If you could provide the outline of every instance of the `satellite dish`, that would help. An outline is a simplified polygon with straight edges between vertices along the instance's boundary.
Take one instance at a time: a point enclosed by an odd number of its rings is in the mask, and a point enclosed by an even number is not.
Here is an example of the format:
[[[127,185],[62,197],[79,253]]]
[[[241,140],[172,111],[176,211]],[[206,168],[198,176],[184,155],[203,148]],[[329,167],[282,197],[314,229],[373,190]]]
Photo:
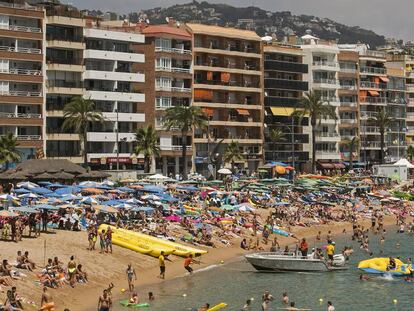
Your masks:
[[[170,20],[170,19],[171,18],[167,17],[165,19],[168,24]]]
[[[177,21],[176,26],[179,27],[180,27],[181,23],[180,25],[180,22]]]
[[[149,19],[146,19],[146,23],[149,24],[150,24],[150,23]]]

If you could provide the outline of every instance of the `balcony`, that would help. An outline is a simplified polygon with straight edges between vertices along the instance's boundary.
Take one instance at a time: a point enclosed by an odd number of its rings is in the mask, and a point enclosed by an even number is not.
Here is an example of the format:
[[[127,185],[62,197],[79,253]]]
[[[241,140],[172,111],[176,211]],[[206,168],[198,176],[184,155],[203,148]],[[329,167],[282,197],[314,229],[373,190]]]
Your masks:
[[[265,78],[264,84],[266,89],[281,89],[290,90],[307,91],[308,89],[308,82],[304,81],[294,80],[283,79],[271,78]]]
[[[381,75],[386,75],[386,69],[384,68],[373,67],[367,66],[364,66],[360,67],[360,73],[366,74]]]
[[[341,118],[340,121],[341,124],[355,125],[358,124],[358,120],[356,119],[345,118]]]
[[[191,69],[189,68],[172,67],[168,67],[158,66],[154,69],[157,71],[171,72],[186,73],[191,73]]]
[[[340,84],[340,88],[346,90],[357,90],[357,86],[353,84]]]
[[[90,70],[86,70],[83,75],[83,79],[88,80],[86,79],[97,80],[117,81],[134,82],[145,82],[145,75],[140,73],[132,73],[116,72],[110,71]]]
[[[316,150],[316,156],[318,160],[338,160],[341,158],[340,153],[338,150],[333,149],[331,150]]]
[[[38,83],[42,83],[43,81],[42,71],[40,70],[19,69],[17,68],[2,68],[4,69],[0,69],[0,80],[13,81],[17,82]]]
[[[360,86],[361,88],[376,89],[385,89],[387,88],[387,84],[385,83],[377,83],[369,81],[360,81]]]
[[[34,70],[24,69],[12,68],[6,69],[2,68],[4,69],[0,69],[0,73],[12,74],[27,75],[33,75],[40,76],[42,75],[42,71],[40,70]]]
[[[41,119],[42,117],[42,115],[41,114],[25,113],[14,113],[0,112],[0,118],[4,118],[21,119]]]
[[[316,140],[320,142],[335,142],[340,141],[340,137],[338,133],[332,132],[317,132],[315,135]]]
[[[366,50],[360,54],[360,57],[377,58],[383,58],[385,62],[386,54],[387,56],[386,52],[370,50]]]
[[[105,40],[123,41],[128,42],[135,43],[133,44],[140,43],[145,43],[145,35],[136,33],[128,31],[128,28],[115,30],[110,28],[107,29],[103,28],[94,28],[90,27],[90,28],[86,27],[84,30],[84,36],[88,38],[93,38]]]
[[[138,53],[132,53],[112,51],[100,50],[87,48],[84,52],[84,58],[87,59],[94,59],[111,60],[115,60],[125,62],[143,63],[145,61],[145,57],[144,54]]]
[[[116,132],[111,131],[109,132],[88,132],[87,134],[87,138],[89,142],[116,142]],[[120,132],[118,136],[118,141],[124,140],[130,142],[135,140],[135,134],[133,133],[124,133]]]
[[[341,101],[340,104],[341,107],[356,107],[358,106],[356,102],[349,102]]]
[[[299,105],[301,100],[301,98],[287,97],[267,96],[266,95],[264,102],[266,107],[278,106],[291,107],[295,107]]]
[[[199,44],[195,44],[194,47],[194,52],[217,54],[221,54],[237,56],[246,57],[254,57],[261,58],[261,54],[259,49],[254,49],[250,47],[234,46],[228,46],[212,44],[207,45]]]
[[[314,61],[312,64],[313,68],[311,69],[316,70],[324,70],[339,71],[340,67],[338,62],[324,61]]]
[[[184,49],[176,48],[159,47],[155,47],[155,52],[164,52],[168,53],[183,54],[187,54],[191,55],[193,51]]]
[[[361,126],[361,133],[366,134],[380,134],[380,129],[379,127],[371,126]]]
[[[315,78],[313,81],[314,87],[325,88],[336,89],[340,87],[338,80],[334,79],[327,79],[323,78],[317,79]]]
[[[244,82],[232,81],[226,82],[218,80],[195,80],[193,86],[195,89],[200,88],[205,88],[211,90],[235,91],[236,92],[262,92],[259,81],[255,82],[245,81]]]
[[[372,142],[366,142],[362,143],[361,149],[363,150],[366,149],[380,149],[381,147],[381,143],[379,142],[374,142],[370,141]],[[385,142],[384,147],[384,148],[388,146],[387,145]]]
[[[41,54],[42,52],[42,50],[37,48],[26,48],[20,47],[4,46],[0,46],[0,52],[14,52],[18,53],[35,54]]]
[[[387,104],[387,98],[385,97],[366,97],[361,99],[361,104],[364,105],[368,105],[372,104],[384,106]]]
[[[351,73],[355,74],[357,73],[357,69],[355,67],[351,67],[341,66],[340,64],[340,72],[347,73]]]
[[[85,97],[97,101],[111,101],[134,102],[145,102],[145,95],[141,93],[129,92],[123,92],[122,90],[118,91],[102,90],[87,90],[85,93]]]
[[[23,141],[21,140],[28,141],[37,141],[42,140],[42,136],[40,135],[17,135],[16,137],[18,141]],[[4,136],[6,135],[1,135]]]
[[[377,114],[377,112],[365,111],[361,111],[360,115],[361,119],[367,119],[374,118]]]
[[[0,95],[3,96],[9,96],[34,97],[41,97],[42,95],[42,93],[41,92],[25,91],[0,91]]]
[[[178,87],[164,86],[156,86],[156,91],[169,92],[189,93],[191,93],[191,88]]]
[[[295,62],[291,62],[274,60],[266,60],[265,59],[264,64],[265,71],[270,70],[276,70],[285,72],[304,73],[308,73],[308,65],[306,64],[299,63]]]
[[[183,150],[182,146],[178,145],[160,145],[161,152],[162,151],[181,151]],[[192,151],[192,146],[186,146],[186,150],[188,151]]]
[[[30,27],[14,25],[7,25],[4,27],[5,26],[0,26],[0,30],[5,29],[13,31],[27,32],[34,33],[40,33],[42,32],[41,28],[34,27]]]

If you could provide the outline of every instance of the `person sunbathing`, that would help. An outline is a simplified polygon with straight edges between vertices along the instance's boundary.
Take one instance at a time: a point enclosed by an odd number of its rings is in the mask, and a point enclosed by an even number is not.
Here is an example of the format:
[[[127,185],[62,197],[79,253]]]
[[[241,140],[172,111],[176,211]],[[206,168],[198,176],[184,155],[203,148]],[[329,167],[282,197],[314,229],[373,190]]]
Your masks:
[[[24,269],[32,271],[31,266],[30,264],[26,263],[24,257],[22,255],[21,251],[17,251],[16,264],[17,262],[16,267],[20,269]]]
[[[22,255],[25,264],[30,266],[30,269],[28,270],[32,270],[35,269],[36,266],[34,262],[30,259],[29,258],[29,252],[27,251],[26,250],[23,256]]]
[[[82,265],[80,264],[78,264],[77,267],[75,274],[76,274],[76,279],[78,283],[86,283],[88,281],[87,277],[87,273],[82,270]]]

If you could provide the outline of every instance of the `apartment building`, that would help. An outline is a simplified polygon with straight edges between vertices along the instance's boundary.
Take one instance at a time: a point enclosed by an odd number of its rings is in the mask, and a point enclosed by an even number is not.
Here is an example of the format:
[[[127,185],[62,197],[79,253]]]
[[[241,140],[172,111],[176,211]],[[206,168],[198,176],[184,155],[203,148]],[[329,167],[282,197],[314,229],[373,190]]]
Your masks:
[[[182,150],[182,143],[181,132],[177,130],[165,131],[163,119],[167,108],[178,106],[190,106],[192,103],[192,81],[193,77],[192,58],[192,36],[186,29],[178,24],[171,18],[169,23],[164,25],[145,25],[141,32],[145,35],[145,47],[142,48],[146,58],[145,67],[146,80],[145,87],[146,104],[144,108],[147,124],[152,124],[158,132],[160,147],[160,157],[156,160],[155,167],[167,176],[175,176],[183,171]],[[191,164],[192,152],[192,133],[187,133],[190,135],[186,138],[188,163]]]
[[[338,74],[339,83],[340,87],[338,91],[339,100],[340,104],[339,109],[339,132],[341,140],[340,143],[340,148],[341,160],[346,162],[350,161],[350,157],[349,142],[355,138],[359,141],[360,135],[360,123],[359,100],[358,94],[359,86],[359,56],[358,52],[341,50],[338,57],[339,66],[340,70]],[[359,154],[360,144],[358,143],[354,150],[352,152],[353,167],[359,165]]]
[[[304,63],[308,64],[309,68],[309,73],[304,75],[304,79],[309,81],[309,90],[320,92],[323,100],[334,106],[338,119],[339,117],[339,102],[338,93],[340,86],[338,77],[340,69],[338,60],[339,50],[337,44],[333,42],[323,41],[309,34],[302,36],[302,43],[301,47],[304,53]],[[334,119],[328,118],[321,120],[320,124],[317,124],[316,135],[315,139],[316,143],[312,148],[316,148],[316,161],[321,169],[344,168],[344,164],[338,163],[341,159],[339,149],[339,144],[341,140],[339,133],[339,122]]]
[[[44,13],[42,9],[25,4],[5,2],[0,2],[0,111],[0,136],[12,132],[17,138],[19,143],[18,148],[22,155],[22,160],[35,158],[37,148],[43,148],[44,142],[43,124],[44,116],[43,110],[44,106],[44,94],[43,90],[44,84]]]
[[[136,168],[139,160],[133,154],[136,130],[145,120],[145,115],[138,111],[145,101],[145,96],[140,86],[145,80],[144,72],[140,68],[145,60],[144,54],[135,52],[134,45],[145,43],[145,37],[133,28],[122,25],[118,26],[106,25],[98,20],[88,19],[83,34],[85,43],[84,58],[85,70],[83,74],[83,82],[85,90],[84,97],[92,100],[95,104],[96,110],[101,111],[105,122],[92,124],[87,134],[88,142],[88,162],[95,168],[115,169],[119,162],[119,168],[124,169]]]
[[[237,165],[239,169],[252,171],[256,170],[263,157],[263,116],[262,59],[261,38],[254,32],[230,28],[197,24],[187,24],[187,28],[192,35],[193,43],[193,66],[194,70],[193,93],[193,105],[201,107],[209,119],[207,132],[196,128],[194,135],[194,144],[196,149],[195,162],[197,171],[206,175],[211,153],[214,149],[223,156],[227,145],[232,141],[237,141],[240,145],[245,156]]]
[[[406,135],[408,131],[406,119],[407,119],[408,98],[406,92],[406,70],[405,66],[399,66],[398,60],[400,59],[400,55],[387,55],[387,61],[385,65],[387,69],[387,76],[388,80],[387,85],[387,110],[389,114],[393,119],[392,125],[388,129],[386,160],[388,162],[395,162],[404,157],[407,148]]]
[[[308,73],[308,65],[303,63],[304,52],[298,46],[288,45],[272,42],[263,45],[264,61],[264,104],[265,114],[264,121],[265,125],[264,130],[264,153],[266,162],[273,161],[278,161],[289,163],[299,171],[303,171],[305,163],[309,161],[309,153],[311,149],[309,137],[310,135],[309,118],[305,117],[301,121],[292,117],[292,113],[300,106],[300,101],[304,92],[308,91],[308,82],[303,80],[303,75]],[[271,134],[273,130],[278,130],[284,133],[284,139],[275,141]]]
[[[46,156],[49,158],[67,159],[76,163],[82,163],[83,159],[80,146],[79,135],[72,130],[64,130],[62,127],[64,121],[63,112],[65,105],[77,96],[81,97],[85,95],[85,91],[83,83],[83,73],[85,69],[83,58],[83,54],[85,49],[85,44],[83,36],[83,30],[86,24],[85,19],[81,16],[80,12],[65,5],[45,4],[46,18],[46,123]]]

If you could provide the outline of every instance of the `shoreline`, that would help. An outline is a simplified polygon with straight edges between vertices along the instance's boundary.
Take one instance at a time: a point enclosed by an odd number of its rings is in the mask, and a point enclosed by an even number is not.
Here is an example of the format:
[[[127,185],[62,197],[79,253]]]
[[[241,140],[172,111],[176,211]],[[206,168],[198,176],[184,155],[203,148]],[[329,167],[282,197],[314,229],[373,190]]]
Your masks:
[[[155,277],[159,274],[159,267],[155,266],[142,273],[137,272],[138,280],[134,289],[139,293],[139,297],[145,297],[152,287],[159,285],[163,283],[168,283],[167,286],[171,286],[170,282],[189,276],[183,267],[183,259],[172,263],[167,264],[166,280],[161,280]],[[197,269],[194,269],[194,273],[199,273],[208,272],[203,269],[211,267],[214,269],[218,267],[222,264],[226,265],[232,262],[241,261],[246,254],[258,252],[254,250],[247,251],[242,250],[238,244],[234,244],[231,248],[217,248],[202,256],[204,259],[202,265],[197,265]],[[333,237],[337,238],[342,235],[350,235],[352,232],[352,223],[337,222],[331,224],[308,227],[294,227],[292,231],[298,238],[306,238],[310,244],[314,242],[317,233],[321,230],[322,238],[330,231]],[[113,296],[113,303],[117,303],[120,300],[129,298],[129,292],[121,293],[119,287],[116,287]],[[287,238],[278,236],[278,240],[281,248],[294,245],[297,240],[291,237]],[[384,228],[395,226],[395,217],[387,215],[384,219]],[[371,225],[370,219],[362,219],[357,223],[369,229]],[[225,250],[221,255],[220,259],[215,259],[216,253]],[[88,311],[93,306],[89,306],[79,311]],[[119,281],[124,282],[127,288],[126,278],[120,278]],[[174,270],[169,274],[169,270]],[[346,233],[342,232],[345,228]],[[271,242],[267,247],[270,248]],[[154,293],[155,297],[158,294]]]

